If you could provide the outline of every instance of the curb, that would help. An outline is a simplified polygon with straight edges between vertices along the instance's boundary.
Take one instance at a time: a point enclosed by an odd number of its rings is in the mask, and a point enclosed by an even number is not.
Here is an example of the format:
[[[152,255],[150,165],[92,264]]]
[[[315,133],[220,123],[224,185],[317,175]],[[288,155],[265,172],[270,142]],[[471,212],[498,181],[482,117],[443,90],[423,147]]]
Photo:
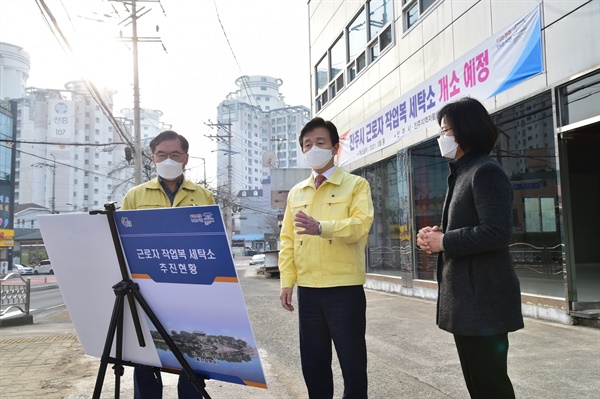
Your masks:
[[[51,289],[58,288],[58,284],[56,283],[50,283],[52,284],[48,284],[37,286],[32,286],[31,288],[31,292],[38,291],[50,290]]]
[[[0,319],[0,328],[6,327],[10,327],[28,325],[32,325],[33,323],[33,316],[34,315],[31,314],[27,315],[18,315],[13,317],[9,317],[5,319]]]

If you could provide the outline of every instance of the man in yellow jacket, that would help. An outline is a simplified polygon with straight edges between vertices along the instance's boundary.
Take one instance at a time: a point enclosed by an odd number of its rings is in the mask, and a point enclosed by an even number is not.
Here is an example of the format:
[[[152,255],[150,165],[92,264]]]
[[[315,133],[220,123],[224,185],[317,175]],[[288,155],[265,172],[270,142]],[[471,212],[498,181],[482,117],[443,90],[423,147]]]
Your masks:
[[[365,279],[365,249],[369,230],[373,220],[373,207],[369,184],[364,178],[344,172],[334,164],[334,156],[339,148],[339,136],[334,124],[317,117],[308,122],[302,130],[299,141],[306,160],[314,171],[309,178],[293,187],[288,196],[286,209],[281,231],[279,265],[281,281],[280,302],[286,310],[293,311],[292,296],[294,284],[298,285],[298,298],[300,337],[300,349],[303,375],[311,399],[333,399],[332,354],[332,339],[335,346],[344,379],[344,399],[367,399],[367,355],[365,339],[366,321],[366,301],[363,286]]]
[[[184,177],[184,169],[189,159],[188,153],[189,145],[188,141],[182,136],[173,131],[164,131],[155,137],[149,144],[152,154],[152,161],[155,166],[158,175],[155,179],[132,188],[126,195],[121,206],[121,210],[143,209],[200,205],[211,205],[215,204],[214,196],[210,191],[192,182]],[[162,399],[162,381],[160,373],[136,367],[134,371],[134,399]],[[184,375],[180,375],[178,385],[178,398],[183,399],[203,398],[201,394],[194,387]]]

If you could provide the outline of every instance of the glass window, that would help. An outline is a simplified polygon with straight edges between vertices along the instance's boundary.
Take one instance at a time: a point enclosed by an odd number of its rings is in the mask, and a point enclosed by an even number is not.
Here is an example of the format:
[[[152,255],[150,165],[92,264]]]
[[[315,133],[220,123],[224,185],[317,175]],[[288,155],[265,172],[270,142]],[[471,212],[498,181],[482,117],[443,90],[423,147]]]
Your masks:
[[[324,91],[327,86],[328,80],[327,78],[328,74],[328,58],[326,54],[321,61],[317,64],[315,72],[316,74],[315,82],[316,86],[316,90],[319,94]]]
[[[366,20],[366,14],[364,8],[357,17],[353,20],[348,28],[348,38],[349,60],[353,59],[365,48],[367,43]]]
[[[379,49],[379,45],[378,42],[376,42],[370,47],[370,51],[371,61],[373,61],[379,57],[379,53],[380,53]]]
[[[406,13],[406,21],[407,29],[411,27],[418,21],[419,15],[419,8],[417,3],[416,3],[411,7],[410,7]]]
[[[356,77],[357,72],[356,69],[356,63],[352,63],[348,69],[348,80],[351,81],[355,79]]]
[[[374,210],[374,222],[369,232],[367,256],[367,272],[376,273],[382,273],[390,275],[400,275],[401,256],[401,232],[399,228],[400,222],[397,157],[392,157],[376,164],[370,165],[360,172],[369,182],[371,188]]]
[[[436,1],[438,0],[422,0],[421,2],[422,6],[421,11],[423,12],[428,9],[431,5]]]
[[[357,73],[358,73],[363,70],[366,66],[366,58],[364,53],[363,53],[357,58],[356,63],[356,69]]]
[[[337,92],[338,91],[340,91],[344,86],[344,76],[342,75],[340,75],[336,80],[335,84]]]
[[[375,38],[382,28],[386,26],[392,16],[392,2],[388,0],[372,0],[369,4],[369,17],[370,39]]]
[[[559,89],[560,121],[561,126],[567,125],[600,115],[600,73],[596,72],[594,75],[588,76],[575,82],[570,83],[564,86]]]
[[[420,227],[439,225],[442,217],[442,211],[447,187],[446,180],[448,173],[448,161],[441,157],[437,140],[431,140],[426,143],[416,147],[411,151],[413,175],[413,227],[417,232]],[[415,277],[419,279],[432,280],[436,279],[436,273],[437,255],[429,255],[422,251],[416,251],[416,264]]]
[[[501,130],[501,134],[492,155],[503,167],[509,177],[513,187],[513,238],[510,247],[515,269],[520,280],[522,292],[551,296],[564,297],[563,258],[563,244],[559,228],[558,187],[554,139],[552,123],[552,108],[550,91],[492,115],[494,121]],[[517,140],[530,126],[538,134],[530,140]]]
[[[331,49],[330,53],[331,61],[331,67],[329,79],[330,80],[334,79],[344,68],[346,63],[346,58],[344,42],[343,37],[340,37],[336,42]]]
[[[434,4],[438,0],[403,0],[403,9],[405,25],[405,30],[413,26],[420,18],[427,9]]]
[[[386,48],[387,48],[387,46],[391,44],[392,40],[392,31],[391,27],[388,27],[379,37],[379,48],[382,50]]]

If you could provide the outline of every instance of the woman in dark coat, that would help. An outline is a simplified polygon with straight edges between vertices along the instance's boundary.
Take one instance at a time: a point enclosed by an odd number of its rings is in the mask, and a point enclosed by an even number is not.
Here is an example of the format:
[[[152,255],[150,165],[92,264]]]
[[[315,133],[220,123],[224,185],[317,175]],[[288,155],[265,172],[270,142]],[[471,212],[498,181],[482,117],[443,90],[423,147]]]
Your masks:
[[[464,98],[444,106],[436,116],[442,132],[438,141],[442,156],[453,159],[449,165],[448,187],[440,226],[428,226],[420,229],[417,236],[417,245],[428,253],[439,253],[437,273],[438,286],[437,323],[440,328],[453,334],[458,352],[464,377],[471,398],[510,399],[515,397],[512,385],[507,373],[508,333],[523,328],[519,282],[513,268],[509,247],[512,233],[512,188],[508,178],[500,165],[488,156],[498,138],[498,132],[491,118],[481,103],[471,98]]]

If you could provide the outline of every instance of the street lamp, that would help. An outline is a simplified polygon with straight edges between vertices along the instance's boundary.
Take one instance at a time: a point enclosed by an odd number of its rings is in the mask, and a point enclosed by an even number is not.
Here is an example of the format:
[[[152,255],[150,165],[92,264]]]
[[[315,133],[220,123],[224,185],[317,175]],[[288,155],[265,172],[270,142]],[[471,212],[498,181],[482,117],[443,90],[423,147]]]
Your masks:
[[[50,154],[53,158],[53,164],[41,163],[32,164],[33,167],[48,167],[52,172],[53,177],[52,184],[52,188],[51,209],[51,214],[55,214],[56,205],[55,192],[56,167],[56,159],[54,155]]]

